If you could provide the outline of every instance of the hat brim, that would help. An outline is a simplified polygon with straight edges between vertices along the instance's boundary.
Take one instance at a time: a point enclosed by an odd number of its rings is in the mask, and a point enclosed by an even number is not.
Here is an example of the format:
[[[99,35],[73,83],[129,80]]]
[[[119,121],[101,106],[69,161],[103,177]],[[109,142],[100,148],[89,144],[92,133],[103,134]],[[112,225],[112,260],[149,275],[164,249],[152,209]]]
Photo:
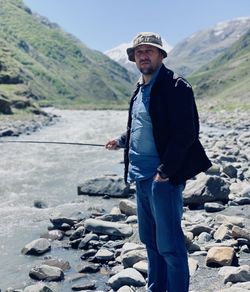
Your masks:
[[[167,53],[162,47],[162,46],[152,43],[145,42],[144,44],[143,42],[138,45],[138,46],[127,48],[127,53],[129,61],[134,62],[135,62],[135,58],[134,53],[136,47],[143,45],[149,45],[157,48],[160,49],[163,55],[163,58],[166,58],[167,57]]]

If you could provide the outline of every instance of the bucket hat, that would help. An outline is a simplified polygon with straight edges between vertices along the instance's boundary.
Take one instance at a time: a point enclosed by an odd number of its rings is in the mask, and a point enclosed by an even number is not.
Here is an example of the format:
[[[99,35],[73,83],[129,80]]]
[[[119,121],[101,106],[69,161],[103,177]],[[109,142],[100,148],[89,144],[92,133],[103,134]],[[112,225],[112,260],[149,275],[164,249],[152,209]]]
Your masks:
[[[134,52],[135,48],[141,45],[150,45],[156,47],[162,51],[164,59],[165,58],[167,57],[167,52],[164,50],[162,42],[161,36],[155,33],[151,32],[141,32],[133,39],[133,43],[132,47],[127,48],[127,52],[128,58],[130,61],[135,62]]]

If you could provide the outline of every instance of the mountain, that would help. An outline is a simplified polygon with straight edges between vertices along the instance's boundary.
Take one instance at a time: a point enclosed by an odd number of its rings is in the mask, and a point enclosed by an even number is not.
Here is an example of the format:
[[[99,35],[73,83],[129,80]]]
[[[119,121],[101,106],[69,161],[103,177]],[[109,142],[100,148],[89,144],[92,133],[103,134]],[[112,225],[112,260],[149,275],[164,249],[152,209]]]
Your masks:
[[[212,27],[200,31],[183,40],[174,47],[169,54],[168,58],[166,59],[165,63],[168,67],[181,74],[185,76],[189,75],[198,70],[202,66],[218,56],[222,53],[228,48],[250,29],[250,17],[241,17],[229,21],[221,22]]]
[[[212,98],[217,98],[218,104],[228,107],[250,109],[250,69],[250,28],[246,34],[245,34],[229,48],[224,51],[221,55],[203,67],[193,75],[189,76],[189,80],[193,86],[197,98],[207,99],[209,101],[214,99]]]
[[[128,70],[134,74],[138,75],[138,71],[136,67],[135,63],[132,62],[128,60],[128,59],[126,51],[127,48],[132,46],[132,43],[124,43],[116,47],[105,52],[103,52],[113,60],[117,62]],[[172,48],[171,44],[170,46],[163,38],[163,46],[167,52],[170,52]]]
[[[14,103],[18,100],[22,101],[27,105],[34,101],[39,105],[50,105],[64,107],[86,108],[91,107],[119,107],[126,104],[131,91],[133,80],[133,76],[123,67],[100,52],[96,51],[90,49],[73,36],[65,32],[56,24],[52,23],[47,19],[34,13],[24,4],[22,0],[0,0],[0,97],[7,102]]]

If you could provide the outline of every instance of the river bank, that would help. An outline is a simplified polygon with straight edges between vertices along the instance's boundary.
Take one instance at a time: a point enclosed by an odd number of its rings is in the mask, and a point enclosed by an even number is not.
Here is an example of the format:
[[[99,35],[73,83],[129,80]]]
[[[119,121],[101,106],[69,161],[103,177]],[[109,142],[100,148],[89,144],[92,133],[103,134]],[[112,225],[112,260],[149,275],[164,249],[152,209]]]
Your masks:
[[[64,292],[82,288],[106,291],[112,286],[106,284],[109,280],[111,271],[114,266],[124,267],[126,260],[119,258],[122,248],[127,250],[125,243],[134,241],[139,246],[134,246],[131,250],[143,251],[143,247],[138,243],[136,218],[119,207],[121,199],[83,196],[69,196],[69,192],[85,179],[90,179],[94,176],[98,177],[108,173],[122,175],[122,153],[97,152],[91,149],[62,151],[58,146],[50,152],[49,165],[47,160],[43,162],[44,157],[38,156],[39,162],[39,174],[41,179],[50,166],[51,170],[47,175],[52,175],[51,180],[45,185],[41,186],[35,177],[31,180],[24,180],[19,186],[19,191],[15,191],[12,187],[6,190],[7,185],[15,182],[10,179],[5,186],[5,195],[11,199],[10,193],[17,199],[13,193],[23,196],[24,202],[31,185],[38,185],[32,189],[31,195],[24,204],[26,209],[29,200],[39,199],[45,203],[45,209],[39,209],[32,207],[32,217],[36,216],[36,226],[28,226],[29,236],[23,236],[18,245],[18,250],[14,251],[14,256],[22,259],[24,263],[17,269],[22,270],[23,276],[20,284],[10,277],[13,273],[13,267],[0,273],[2,278],[9,277],[8,281],[0,285],[3,290],[11,286],[21,290],[38,282],[28,275],[31,270],[41,265],[46,255],[59,258],[69,263],[72,268],[64,270],[64,280],[48,282],[45,283],[53,291]],[[185,208],[183,224],[187,234],[189,253],[192,264],[191,286],[189,291],[216,291],[231,286],[230,282],[224,283],[225,272],[218,267],[207,266],[206,261],[207,255],[212,244],[215,248],[220,242],[225,246],[231,248],[232,261],[229,267],[235,268],[234,256],[238,257],[240,266],[249,265],[249,245],[248,238],[242,233],[243,239],[237,239],[235,232],[235,226],[249,232],[248,228],[250,221],[249,200],[250,196],[249,189],[250,170],[249,161],[249,131],[250,125],[247,113],[241,112],[228,113],[223,112],[217,113],[201,114],[201,139],[210,157],[215,165],[211,173],[206,174],[206,179],[198,178],[192,188],[198,196],[199,184],[206,184],[206,191],[200,194],[200,198],[207,200],[208,194],[213,195],[211,203],[219,204],[205,207],[203,202],[192,204],[194,192],[184,194]],[[68,116],[63,114],[60,123],[49,128],[49,134],[46,129],[31,135],[35,139],[49,139],[53,138],[62,139],[87,140],[101,142],[123,130],[126,119],[126,113],[112,112],[86,112],[78,117],[75,111]],[[84,240],[89,233],[86,223],[87,218],[99,218],[108,214],[120,219],[120,223],[132,228],[134,233],[132,237],[111,238],[109,234],[100,234],[94,229],[96,245],[99,249],[109,241],[117,243],[116,248],[110,244],[107,249],[114,255],[107,262],[103,260],[104,254],[95,265],[101,268],[94,273],[90,273],[85,270],[79,271],[79,265],[88,263],[91,271],[93,262],[81,258],[84,252],[77,244]],[[50,242],[51,248],[41,256],[29,256],[21,254],[21,250],[27,243],[39,238],[42,234],[46,233],[46,228],[52,229],[49,218],[67,218],[65,225],[61,228],[58,224],[55,228],[63,233],[63,239]],[[77,173],[81,168],[72,174],[77,179],[63,175],[64,179],[60,179],[54,173],[58,171],[56,164],[60,164],[64,172],[71,171],[79,162],[79,157],[84,158],[84,170],[82,176]],[[29,168],[23,161],[32,155],[44,155],[49,149],[41,146],[40,150],[29,149],[30,153],[25,156],[25,147],[19,150],[22,154],[17,162],[24,164],[26,173]],[[38,191],[39,187],[56,197],[52,200],[43,196]],[[208,188],[215,175],[216,183],[220,182],[220,189]],[[13,147],[5,147],[2,152],[5,158],[10,150],[15,151]],[[61,164],[60,156],[72,163],[71,167],[66,167],[67,163]],[[32,169],[28,172],[28,176],[37,172],[32,160]],[[46,188],[51,182],[56,183],[56,189]],[[67,125],[74,117],[76,122],[67,129]],[[140,272],[145,280],[145,264]],[[64,196],[60,199],[64,202],[58,202],[58,191]],[[246,291],[233,289],[246,289],[234,286],[230,291]],[[2,254],[6,254],[6,247],[3,240]],[[5,258],[4,266],[8,265],[10,255]],[[70,186],[65,185],[66,180],[73,180]],[[13,165],[14,171],[19,171],[20,166]],[[65,196],[61,192],[61,187],[67,189]],[[240,220],[231,222],[235,215]],[[20,235],[16,234],[11,237],[12,241]],[[72,238],[77,241],[72,249]],[[80,227],[84,227],[85,232],[81,234]],[[142,287],[135,288],[139,291],[146,290]],[[68,230],[66,224],[73,221]],[[21,219],[22,214],[16,215],[17,219]],[[81,119],[83,123],[76,128]],[[62,154],[57,156],[59,148]],[[62,130],[64,133],[56,137]],[[34,189],[38,193],[34,197]],[[112,124],[115,119],[117,125]],[[5,173],[0,171],[4,178]],[[4,228],[1,224],[2,234]],[[21,178],[25,173],[20,173]],[[17,248],[14,243],[12,248]],[[6,206],[12,206],[6,202]],[[114,279],[115,283],[120,280]],[[7,176],[7,166],[5,170]],[[142,279],[138,282],[143,283]]]

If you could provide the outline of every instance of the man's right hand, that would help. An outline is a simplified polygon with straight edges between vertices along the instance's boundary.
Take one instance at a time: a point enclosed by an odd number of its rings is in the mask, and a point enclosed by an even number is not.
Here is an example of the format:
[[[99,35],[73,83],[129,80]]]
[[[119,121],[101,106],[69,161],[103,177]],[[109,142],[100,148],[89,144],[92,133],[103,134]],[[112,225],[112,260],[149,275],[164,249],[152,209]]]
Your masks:
[[[116,139],[112,139],[110,140],[106,143],[105,148],[109,150],[116,150],[120,149],[120,147],[117,140]]]

